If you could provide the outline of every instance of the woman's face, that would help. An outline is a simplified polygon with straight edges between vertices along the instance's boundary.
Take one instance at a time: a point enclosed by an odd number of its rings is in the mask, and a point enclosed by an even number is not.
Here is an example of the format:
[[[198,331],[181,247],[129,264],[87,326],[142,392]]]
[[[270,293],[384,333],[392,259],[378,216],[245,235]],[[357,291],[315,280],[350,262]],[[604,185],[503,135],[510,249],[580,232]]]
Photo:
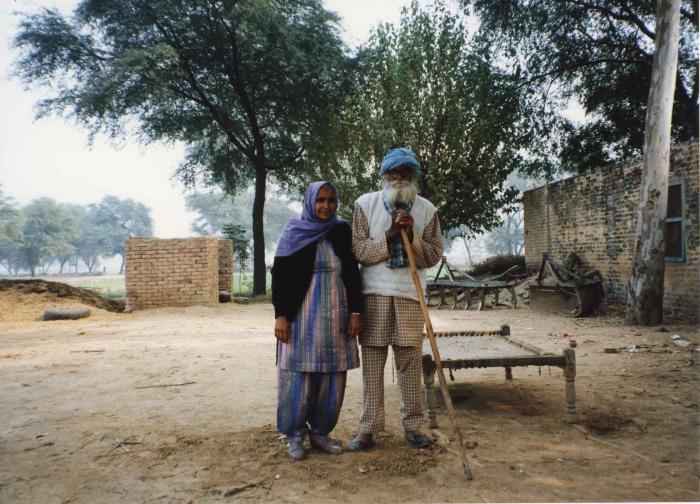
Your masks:
[[[331,219],[335,212],[337,207],[337,202],[335,194],[331,187],[327,186],[323,186],[318,192],[314,209],[315,215],[320,219],[326,220]]]

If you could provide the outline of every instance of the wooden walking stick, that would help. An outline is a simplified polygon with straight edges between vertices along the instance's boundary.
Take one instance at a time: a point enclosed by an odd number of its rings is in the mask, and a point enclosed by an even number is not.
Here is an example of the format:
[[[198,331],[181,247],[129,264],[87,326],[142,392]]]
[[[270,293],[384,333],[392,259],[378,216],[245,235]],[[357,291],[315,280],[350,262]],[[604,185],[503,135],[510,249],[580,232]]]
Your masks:
[[[447,410],[451,420],[456,439],[458,444],[465,477],[466,480],[472,480],[473,477],[469,467],[463,443],[461,432],[457,423],[453,404],[449,393],[435,336],[419,278],[412,249],[406,230],[402,228],[401,233],[403,245],[408,257],[413,280],[423,314],[430,344],[442,393]]]

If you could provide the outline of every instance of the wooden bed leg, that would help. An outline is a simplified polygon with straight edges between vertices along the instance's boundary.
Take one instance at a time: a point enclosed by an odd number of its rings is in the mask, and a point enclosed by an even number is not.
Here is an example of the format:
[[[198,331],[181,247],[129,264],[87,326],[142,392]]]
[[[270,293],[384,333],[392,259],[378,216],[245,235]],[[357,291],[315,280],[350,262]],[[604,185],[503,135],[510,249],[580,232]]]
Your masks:
[[[434,429],[438,428],[436,413],[436,390],[434,386],[435,374],[436,370],[432,360],[428,356],[424,356],[423,361],[423,374],[425,389],[425,395],[428,413],[428,420],[429,428]]]
[[[567,423],[574,423],[577,421],[576,406],[575,402],[576,398],[575,393],[575,384],[576,368],[575,351],[570,348],[563,351],[565,359],[564,373],[565,381],[565,386],[566,408],[565,419]]]
[[[511,380],[513,379],[512,370],[511,366],[505,366],[505,379],[510,381]]]

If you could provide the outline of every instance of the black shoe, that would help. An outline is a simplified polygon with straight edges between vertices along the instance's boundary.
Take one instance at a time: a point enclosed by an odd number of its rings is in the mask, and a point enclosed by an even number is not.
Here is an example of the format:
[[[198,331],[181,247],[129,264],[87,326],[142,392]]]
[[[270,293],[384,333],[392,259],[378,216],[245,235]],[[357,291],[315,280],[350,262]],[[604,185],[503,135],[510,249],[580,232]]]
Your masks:
[[[303,460],[305,458],[305,454],[303,446],[303,439],[290,439],[288,447],[288,453],[291,458],[297,461]]]
[[[431,442],[428,437],[422,434],[414,432],[405,432],[405,438],[410,445],[416,448],[426,448],[430,446]]]
[[[328,436],[310,436],[310,443],[313,448],[321,452],[329,454],[338,454],[342,452],[341,446],[335,442],[329,439]]]
[[[361,435],[359,434],[349,442],[347,446],[347,449],[354,452],[363,451],[367,450],[372,447],[375,443],[371,434],[367,435],[362,439]]]

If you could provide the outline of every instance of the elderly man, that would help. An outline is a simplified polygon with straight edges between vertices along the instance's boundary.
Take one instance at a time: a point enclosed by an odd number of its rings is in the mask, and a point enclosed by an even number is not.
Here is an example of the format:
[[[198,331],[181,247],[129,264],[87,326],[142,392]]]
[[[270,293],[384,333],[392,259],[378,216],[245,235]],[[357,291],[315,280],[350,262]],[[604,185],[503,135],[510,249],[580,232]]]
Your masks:
[[[392,345],[401,395],[400,415],[406,439],[412,446],[420,448],[428,446],[431,441],[420,432],[423,414],[420,392],[421,374],[421,355],[424,321],[413,282],[406,253],[402,245],[400,229],[407,231],[423,288],[426,280],[425,269],[435,265],[440,259],[443,251],[440,227],[436,209],[431,203],[417,194],[416,179],[420,166],[413,151],[406,147],[389,150],[382,163],[383,190],[362,195],[356,202],[353,217],[353,251],[362,268],[364,303],[364,328],[359,339],[362,349],[363,391],[363,411],[357,436],[350,441],[347,448],[353,451],[365,450],[374,444],[373,435],[384,429],[384,369],[388,352],[388,345]]]

